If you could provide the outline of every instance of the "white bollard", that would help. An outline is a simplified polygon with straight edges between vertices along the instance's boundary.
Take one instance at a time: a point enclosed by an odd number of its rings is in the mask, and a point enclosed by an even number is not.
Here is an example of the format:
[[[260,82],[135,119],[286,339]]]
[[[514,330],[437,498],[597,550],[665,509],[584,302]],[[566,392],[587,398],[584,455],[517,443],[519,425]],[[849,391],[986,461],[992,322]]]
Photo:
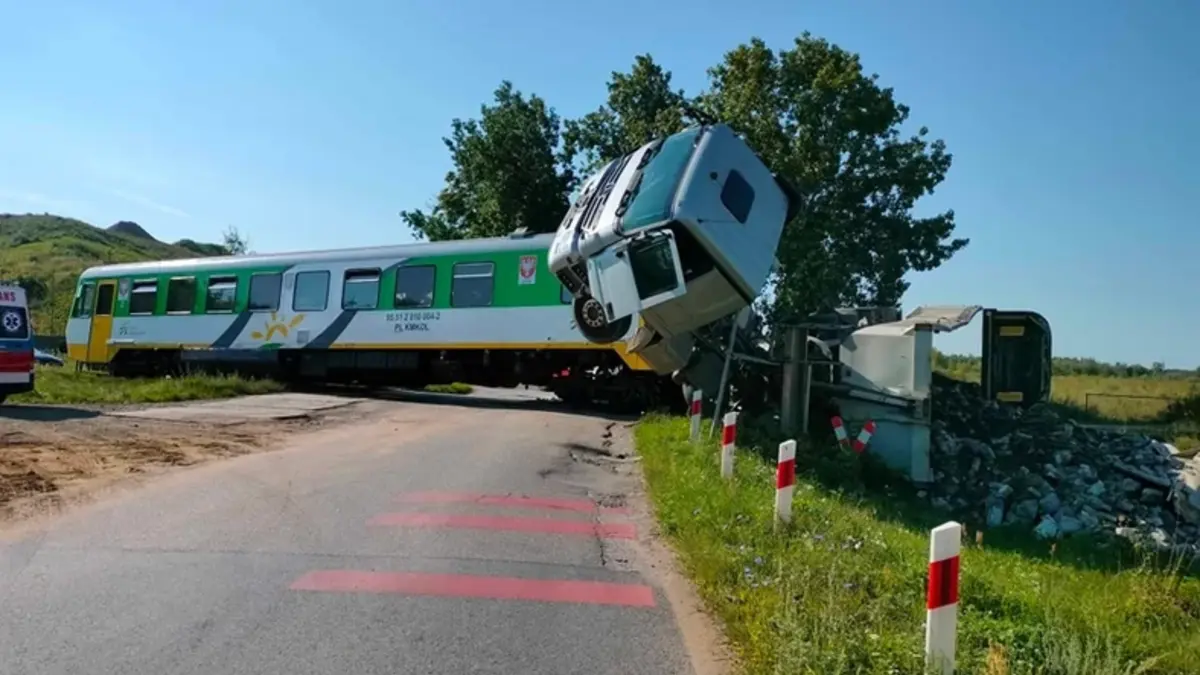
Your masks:
[[[837,442],[843,447],[848,448],[850,444],[843,420],[840,416],[834,416],[831,421]]]
[[[796,441],[790,439],[780,444],[778,451],[778,456],[776,480],[775,515],[777,522],[787,523],[791,521],[793,495],[795,484],[795,463]]]
[[[928,578],[926,639],[925,644],[927,668],[942,675],[953,675],[955,667],[957,615],[962,527],[959,523],[951,521],[932,529],[930,543],[930,558]]]
[[[700,434],[702,411],[702,391],[696,388],[693,392],[690,408],[690,441],[695,442],[699,439]]]
[[[861,455],[864,452],[872,437],[876,429],[876,424],[872,421],[868,421],[853,442],[853,451]]]
[[[722,478],[731,479],[733,476],[735,447],[736,437],[736,428],[737,412],[730,412],[725,415],[723,421],[722,445],[720,462],[721,474]]]

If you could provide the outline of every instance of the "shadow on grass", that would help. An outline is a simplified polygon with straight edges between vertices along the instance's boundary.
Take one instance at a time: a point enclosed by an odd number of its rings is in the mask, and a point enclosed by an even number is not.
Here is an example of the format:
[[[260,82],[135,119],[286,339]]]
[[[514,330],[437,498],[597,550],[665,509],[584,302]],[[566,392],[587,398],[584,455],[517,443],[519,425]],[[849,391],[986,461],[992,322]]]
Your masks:
[[[973,545],[981,531],[983,547],[1016,553],[1029,559],[1093,570],[1112,572],[1142,567],[1148,563],[1160,570],[1181,569],[1188,576],[1200,576],[1200,559],[1179,560],[1168,553],[1150,554],[1115,536],[1081,534],[1054,541],[1039,540],[1032,534],[1033,524],[986,527],[981,503],[977,515],[955,518],[952,514],[936,509],[920,496],[918,487],[871,455],[860,456],[839,447],[833,436],[805,439],[797,447],[797,474],[814,481],[825,489],[871,509],[877,519],[924,533],[950,520],[956,520],[962,524],[966,533],[964,545]],[[769,426],[763,424],[743,423],[738,429],[746,446],[772,465],[776,460],[775,453],[783,435],[763,431]]]
[[[51,423],[82,419],[88,419],[100,416],[100,412],[65,406],[52,406],[29,404],[0,405],[0,419],[11,419],[15,420]]]

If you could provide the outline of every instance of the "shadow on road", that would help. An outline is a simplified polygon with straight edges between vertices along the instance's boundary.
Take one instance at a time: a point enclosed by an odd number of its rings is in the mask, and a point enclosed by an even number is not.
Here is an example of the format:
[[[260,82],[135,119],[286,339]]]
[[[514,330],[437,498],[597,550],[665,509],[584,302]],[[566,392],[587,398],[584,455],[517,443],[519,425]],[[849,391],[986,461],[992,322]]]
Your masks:
[[[95,418],[102,414],[96,411],[60,406],[24,405],[6,405],[0,407],[0,419],[9,419],[38,422],[59,422],[73,420]]]
[[[322,387],[319,392],[325,395],[352,397],[471,408],[540,411],[576,415],[617,422],[629,422],[638,420],[640,415],[619,413],[573,407],[545,393],[532,390],[494,390],[500,395],[492,395],[489,390],[468,394],[437,393],[399,388],[370,389]]]

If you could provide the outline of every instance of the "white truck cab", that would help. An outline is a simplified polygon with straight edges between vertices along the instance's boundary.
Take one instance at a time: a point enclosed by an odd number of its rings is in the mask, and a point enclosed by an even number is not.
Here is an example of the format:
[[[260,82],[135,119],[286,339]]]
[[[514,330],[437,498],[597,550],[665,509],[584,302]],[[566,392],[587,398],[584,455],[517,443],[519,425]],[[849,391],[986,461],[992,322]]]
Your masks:
[[[754,301],[770,274],[784,226],[799,209],[798,193],[772,172],[745,141],[724,124],[695,126],[649,143],[610,163],[586,181],[559,227],[549,253],[549,267],[574,297],[576,320],[585,338],[596,343],[612,343],[627,333],[636,314],[643,324],[629,346],[631,352],[640,353],[663,375],[683,367],[691,357],[694,330],[737,312]]]

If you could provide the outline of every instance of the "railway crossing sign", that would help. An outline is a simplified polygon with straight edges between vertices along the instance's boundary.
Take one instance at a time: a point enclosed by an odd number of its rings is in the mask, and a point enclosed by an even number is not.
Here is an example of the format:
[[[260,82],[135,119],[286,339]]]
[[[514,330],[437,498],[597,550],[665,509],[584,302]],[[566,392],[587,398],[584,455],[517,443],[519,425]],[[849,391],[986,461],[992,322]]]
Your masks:
[[[519,271],[519,285],[527,285],[534,284],[536,280],[537,264],[537,255],[527,255],[521,257]]]

